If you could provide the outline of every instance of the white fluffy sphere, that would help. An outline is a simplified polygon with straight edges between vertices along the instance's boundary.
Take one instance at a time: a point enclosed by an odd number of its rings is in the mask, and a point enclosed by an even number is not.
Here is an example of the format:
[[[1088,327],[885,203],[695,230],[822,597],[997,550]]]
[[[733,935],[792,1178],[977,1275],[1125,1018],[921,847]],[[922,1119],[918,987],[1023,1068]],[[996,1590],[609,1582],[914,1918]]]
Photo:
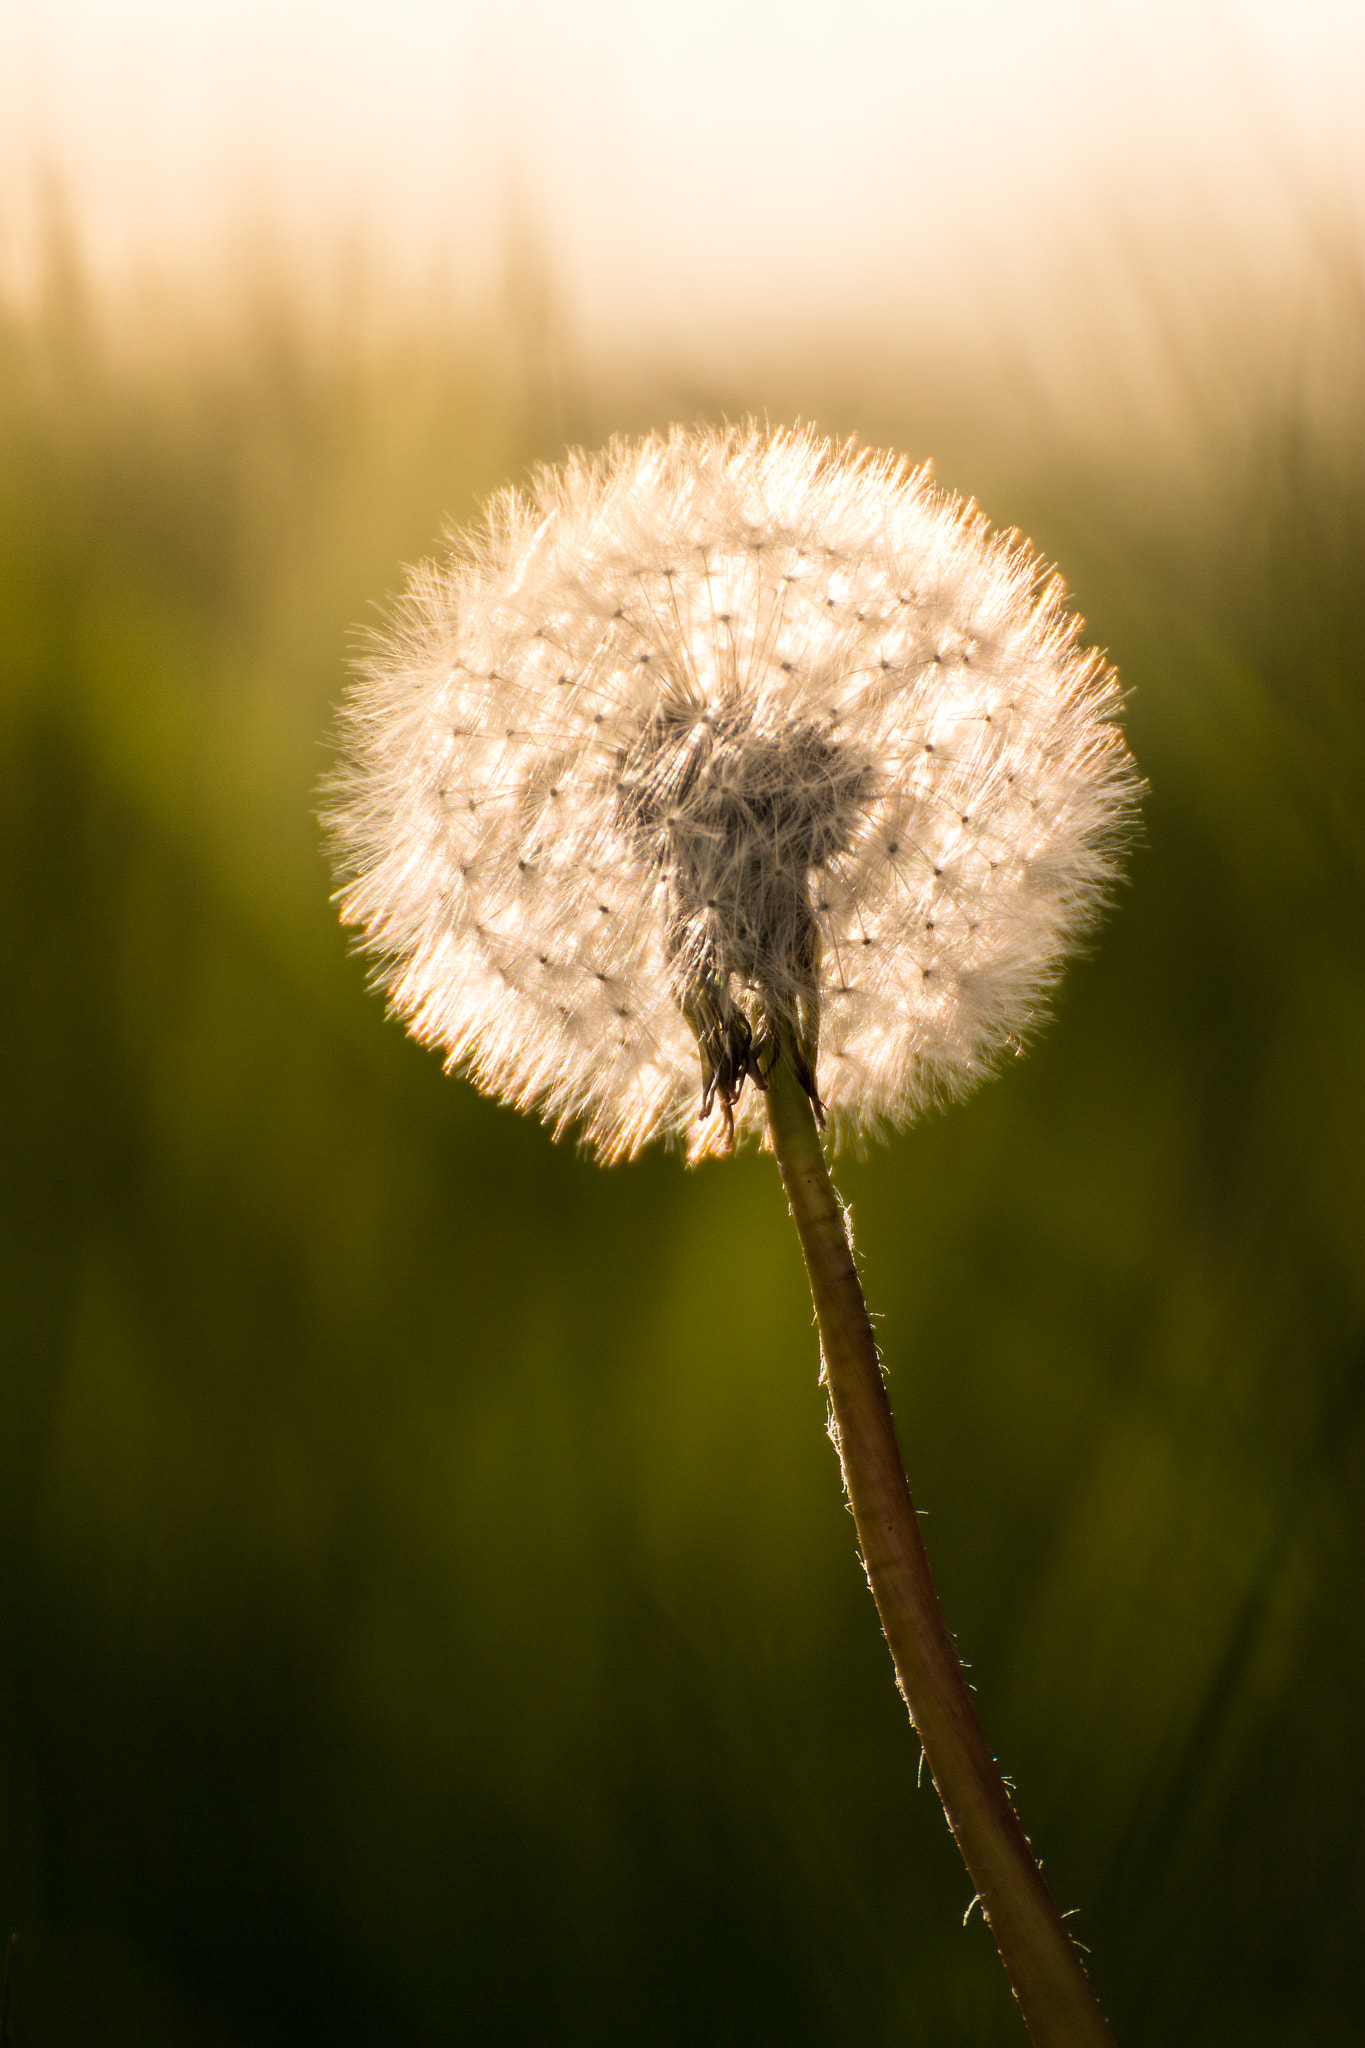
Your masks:
[[[486,1090],[574,1126],[608,1160],[675,1133],[694,1157],[761,1123],[764,1062],[781,1030],[838,1128],[875,1129],[968,1088],[1034,1023],[1059,966],[1105,900],[1138,786],[1116,722],[1117,683],[1027,546],[889,455],[836,447],[806,431],[675,432],[542,472],[529,495],[505,491],[448,562],[421,566],[350,693],[328,820],[343,879],[342,916],[361,930],[399,1014]]]

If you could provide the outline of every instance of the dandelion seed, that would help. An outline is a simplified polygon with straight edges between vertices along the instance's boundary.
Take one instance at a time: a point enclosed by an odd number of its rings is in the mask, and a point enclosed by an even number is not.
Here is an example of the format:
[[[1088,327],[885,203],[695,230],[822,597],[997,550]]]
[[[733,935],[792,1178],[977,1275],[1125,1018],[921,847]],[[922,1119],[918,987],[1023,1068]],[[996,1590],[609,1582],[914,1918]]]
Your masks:
[[[809,432],[747,430],[653,438],[542,473],[529,496],[506,491],[447,563],[422,565],[352,692],[329,822],[344,878],[343,917],[362,930],[402,1017],[489,1091],[581,1130],[602,1157],[630,1156],[655,1136],[680,1135],[695,1157],[762,1123],[761,1084],[778,1032],[790,1029],[809,1095],[841,1131],[905,1123],[923,1104],[964,1093],[1033,1026],[1063,960],[1103,903],[1132,803],[1135,776],[1116,725],[1117,685],[1025,545],[890,456],[834,446]],[[606,879],[622,909],[608,924],[598,890]],[[547,955],[563,965],[552,987],[533,971]],[[932,934],[932,976],[918,955]]]

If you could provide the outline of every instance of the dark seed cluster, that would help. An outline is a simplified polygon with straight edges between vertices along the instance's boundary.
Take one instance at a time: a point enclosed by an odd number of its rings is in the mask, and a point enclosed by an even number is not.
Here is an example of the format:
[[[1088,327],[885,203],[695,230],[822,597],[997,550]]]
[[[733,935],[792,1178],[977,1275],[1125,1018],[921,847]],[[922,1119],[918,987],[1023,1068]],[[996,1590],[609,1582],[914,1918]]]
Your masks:
[[[625,833],[666,886],[664,943],[675,1000],[696,1036],[701,1066],[703,1120],[716,1099],[732,1134],[734,1106],[747,1077],[761,1087],[784,1040],[821,1118],[817,1078],[822,940],[812,895],[832,857],[850,849],[875,778],[871,764],[812,724],[785,724],[764,732],[740,695],[715,707],[679,692],[660,700],[621,762],[619,817]]]

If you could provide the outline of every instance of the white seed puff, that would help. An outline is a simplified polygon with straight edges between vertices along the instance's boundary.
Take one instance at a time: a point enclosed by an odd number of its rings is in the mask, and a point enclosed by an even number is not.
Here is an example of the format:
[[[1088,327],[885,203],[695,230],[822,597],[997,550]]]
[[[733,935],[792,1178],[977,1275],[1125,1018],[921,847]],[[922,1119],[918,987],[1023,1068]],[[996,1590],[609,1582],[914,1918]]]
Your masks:
[[[400,1016],[485,1089],[581,1132],[607,1160],[674,1133],[694,1157],[761,1123],[764,1064],[782,1033],[837,1129],[875,1129],[970,1088],[1034,1023],[1062,960],[1101,908],[1135,804],[1138,782],[1117,726],[1118,685],[1028,546],[890,455],[834,445],[811,432],[675,431],[542,472],[528,495],[505,490],[446,562],[421,565],[351,687],[328,812],[346,922],[359,927]]]

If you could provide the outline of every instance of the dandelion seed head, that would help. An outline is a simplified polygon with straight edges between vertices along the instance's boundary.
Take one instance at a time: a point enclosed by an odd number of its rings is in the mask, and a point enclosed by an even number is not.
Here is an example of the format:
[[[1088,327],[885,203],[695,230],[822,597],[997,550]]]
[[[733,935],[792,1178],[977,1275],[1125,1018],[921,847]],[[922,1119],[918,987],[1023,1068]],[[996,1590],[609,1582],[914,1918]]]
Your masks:
[[[490,1093],[580,1130],[602,1158],[626,1157],[657,1136],[678,1136],[695,1157],[762,1123],[763,1075],[781,1040],[838,1132],[892,1126],[975,1085],[1036,1024],[1061,965],[1104,905],[1139,787],[1117,723],[1118,684],[1028,547],[891,455],[836,446],[810,432],[746,428],[626,442],[541,473],[529,493],[505,490],[446,562],[422,564],[358,675],[344,710],[344,758],[332,784],[327,820],[343,881],[342,916],[360,930],[399,1015]]]

